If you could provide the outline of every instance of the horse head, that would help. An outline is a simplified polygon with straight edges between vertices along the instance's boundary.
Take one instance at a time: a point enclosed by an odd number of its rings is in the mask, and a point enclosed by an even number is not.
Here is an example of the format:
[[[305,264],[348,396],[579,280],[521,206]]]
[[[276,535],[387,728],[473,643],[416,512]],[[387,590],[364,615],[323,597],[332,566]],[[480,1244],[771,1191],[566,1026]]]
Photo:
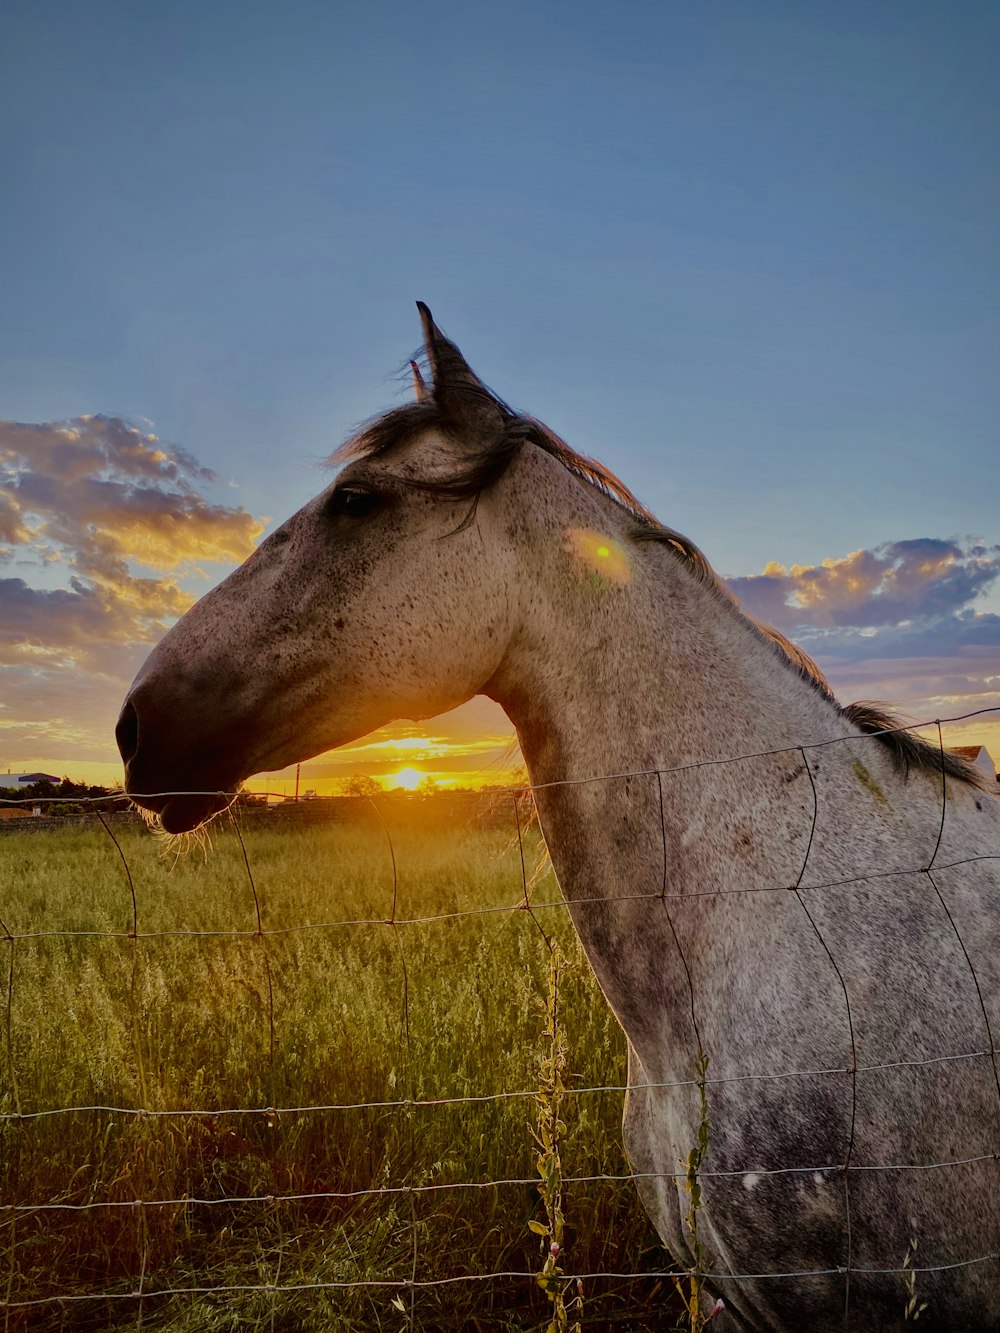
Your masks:
[[[457,706],[481,690],[499,666],[512,631],[516,589],[509,531],[513,518],[501,505],[479,501],[523,439],[512,413],[486,388],[420,305],[431,382],[425,383],[415,365],[416,401],[386,414],[337,452],[333,461],[344,464],[335,480],[266,539],[248,560],[186,613],[152,651],[129,690],[116,729],[129,794],[171,833],[189,830],[228,806],[240,782],[253,773],[280,768],[356,739],[393,719],[421,719]]]

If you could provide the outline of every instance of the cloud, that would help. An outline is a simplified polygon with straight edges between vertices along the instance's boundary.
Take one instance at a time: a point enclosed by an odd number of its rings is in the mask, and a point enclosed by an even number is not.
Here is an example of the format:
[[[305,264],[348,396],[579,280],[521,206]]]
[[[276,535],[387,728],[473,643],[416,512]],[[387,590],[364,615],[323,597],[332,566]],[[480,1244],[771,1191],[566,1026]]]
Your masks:
[[[993,588],[1000,576],[1000,546],[971,541],[922,537],[856,551],[812,565],[768,564],[760,574],[730,579],[728,584],[748,613],[783,630],[818,660],[841,697],[886,699],[903,706],[908,713],[922,717],[945,716],[1000,704],[1000,615],[976,608],[974,603]]]
[[[242,508],[211,498],[217,477],[186,450],[161,443],[155,434],[114,417],[87,416],[59,423],[0,422],[0,762],[75,756],[82,762],[112,757],[111,730],[125,687],[156,640],[218,573],[250,555],[264,524]],[[816,565],[769,563],[762,572],[728,580],[746,610],[782,630],[818,659],[841,698],[889,699],[916,717],[944,716],[1000,703],[1000,617],[976,603],[1000,581],[1000,545],[920,536],[827,559]],[[507,730],[495,706],[479,700],[435,724],[434,736],[401,723],[325,762],[332,772],[398,766],[404,752],[437,768],[496,762]]]
[[[148,650],[144,645],[119,653],[120,675],[72,669],[59,663],[49,666],[35,664],[5,665],[0,669],[0,759],[5,767],[20,768],[20,760],[58,759],[84,763],[114,760],[113,728],[125,686]]]
[[[0,458],[30,458],[40,475],[65,477],[71,481],[98,475],[108,467],[119,475],[156,482],[179,482],[189,478],[201,482],[218,480],[216,474],[203,466],[188,452],[178,447],[165,447],[154,434],[144,432],[123,419],[99,415],[85,415],[66,422],[25,423],[9,421],[0,422]]]
[[[73,647],[80,653],[98,651],[102,645],[152,641],[194,598],[178,586],[177,577],[198,572],[201,563],[236,563],[250,554],[263,525],[242,508],[213,503],[199,489],[216,478],[185,450],[164,447],[156,436],[115,418],[88,415],[68,422],[36,424],[0,421],[0,538],[7,546],[7,562],[65,566],[68,588],[35,589],[20,578],[0,579],[0,661],[17,660],[33,651]]]
[[[243,508],[214,502],[205,492],[218,478],[183,448],[165,446],[156,435],[115,417],[84,416],[61,423],[0,422],[0,560],[11,574],[0,578],[0,670],[3,674],[0,744],[40,756],[62,737],[95,746],[104,737],[104,751],[123,688],[155,640],[196,598],[183,583],[206,581],[202,565],[238,563],[251,553],[264,525]]]
[[[157,437],[115,418],[88,415],[68,422],[37,425],[0,421],[0,540],[10,544],[30,542],[41,548],[59,546],[69,555],[71,565],[90,577],[119,579],[128,563],[139,563],[159,572],[181,570],[201,561],[230,561],[245,559],[262,527],[245,509],[211,503],[198,488],[218,478],[184,450],[164,447]]]
[[[853,552],[843,557],[824,560],[821,565],[767,564],[762,574],[729,580],[729,585],[748,611],[784,630],[848,627],[857,629],[899,625],[915,617],[924,623],[958,612],[991,586],[1000,576],[1000,548],[929,538],[918,538]]]

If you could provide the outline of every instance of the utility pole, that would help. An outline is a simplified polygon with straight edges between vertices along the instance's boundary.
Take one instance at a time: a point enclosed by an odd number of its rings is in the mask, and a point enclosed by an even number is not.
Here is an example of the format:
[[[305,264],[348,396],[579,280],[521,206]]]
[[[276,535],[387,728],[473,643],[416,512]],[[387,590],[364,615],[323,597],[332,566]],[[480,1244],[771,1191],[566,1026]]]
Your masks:
[[[298,802],[299,798],[299,790],[300,772],[301,764],[297,763],[296,767],[295,790],[295,801]]]

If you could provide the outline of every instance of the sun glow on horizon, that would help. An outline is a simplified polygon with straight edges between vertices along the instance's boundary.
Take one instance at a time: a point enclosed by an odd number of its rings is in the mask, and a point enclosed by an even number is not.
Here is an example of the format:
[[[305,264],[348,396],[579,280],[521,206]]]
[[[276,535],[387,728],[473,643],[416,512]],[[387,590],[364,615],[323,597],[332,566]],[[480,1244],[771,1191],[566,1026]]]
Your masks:
[[[399,787],[409,791],[415,791],[426,776],[422,771],[414,767],[406,767],[394,773],[385,774],[381,780],[384,787],[388,790]]]

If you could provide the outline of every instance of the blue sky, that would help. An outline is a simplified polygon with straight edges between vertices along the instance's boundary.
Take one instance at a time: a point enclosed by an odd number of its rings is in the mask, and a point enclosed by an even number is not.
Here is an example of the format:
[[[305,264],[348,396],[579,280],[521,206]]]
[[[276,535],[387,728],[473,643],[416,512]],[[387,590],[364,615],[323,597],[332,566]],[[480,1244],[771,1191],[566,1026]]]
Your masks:
[[[933,709],[946,699],[997,696],[1000,604],[992,567],[1000,534],[997,497],[1000,169],[997,128],[1000,9],[983,3],[783,4],[344,4],[42,3],[9,5],[0,46],[3,299],[0,303],[0,420],[33,424],[95,415],[131,421],[218,475],[194,480],[209,505],[281,520],[323,484],[316,464],[362,419],[400,398],[395,371],[419,340],[413,300],[423,298],[493,388],[612,465],[662,519],[690,534],[751,602],[768,562],[804,568],[880,550],[866,569],[917,569],[893,544],[934,540],[951,572],[927,600],[918,655],[939,643],[938,687],[874,665],[906,658],[896,623],[885,658],[862,652],[837,606],[785,618],[825,648],[848,698],[863,677]],[[97,734],[66,704],[66,744],[59,750],[56,662],[46,645],[45,727],[21,726],[33,698],[23,656],[29,632],[14,621],[0,671],[19,672],[0,761],[97,755]],[[6,575],[41,593],[107,575],[82,572],[75,538],[35,515],[33,535],[8,544]],[[90,714],[103,728],[127,675],[155,635],[151,619],[114,666],[67,656],[61,666],[91,675]],[[144,569],[196,592],[233,562],[229,545]],[[11,445],[8,480],[31,466]],[[968,674],[969,633],[978,665]]]

